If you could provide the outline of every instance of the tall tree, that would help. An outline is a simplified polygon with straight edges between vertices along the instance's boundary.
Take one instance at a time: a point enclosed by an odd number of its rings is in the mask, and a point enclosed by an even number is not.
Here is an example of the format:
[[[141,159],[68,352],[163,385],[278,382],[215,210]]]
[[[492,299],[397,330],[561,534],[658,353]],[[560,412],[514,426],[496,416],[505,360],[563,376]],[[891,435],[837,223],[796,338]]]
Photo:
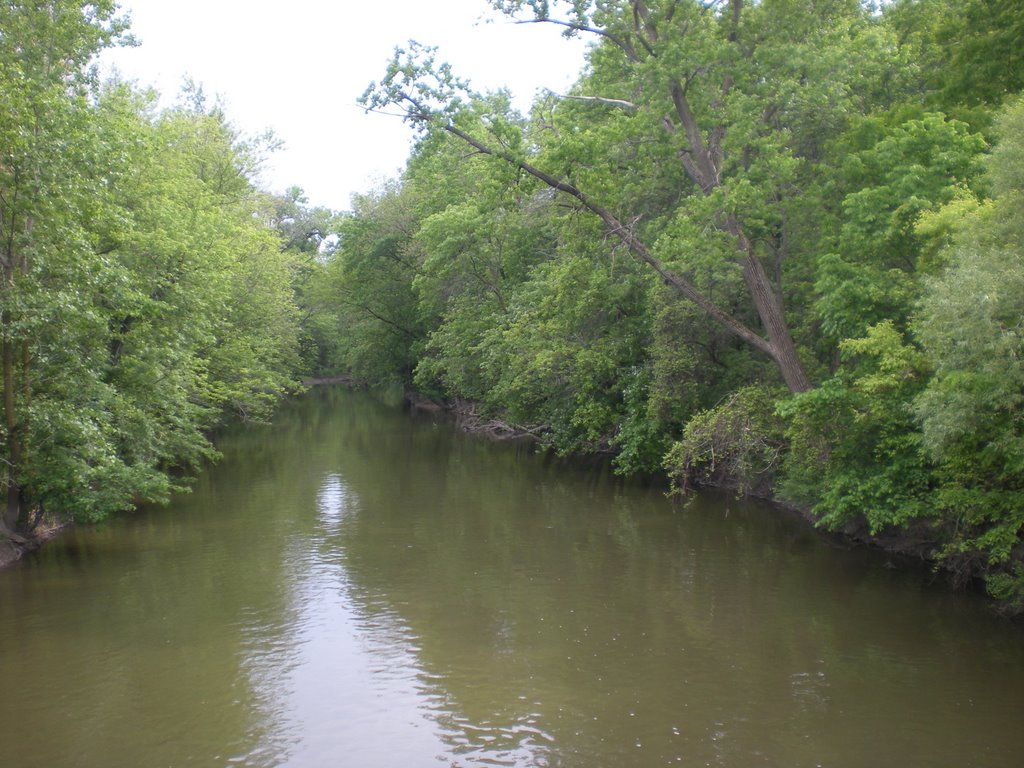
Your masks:
[[[856,1],[842,0],[824,3],[794,2],[626,2],[592,3],[516,0],[492,3],[496,8],[525,22],[556,24],[571,34],[592,33],[600,42],[591,59],[593,66],[614,66],[622,73],[621,92],[573,95],[615,109],[639,111],[669,134],[691,186],[680,212],[692,220],[699,218],[729,244],[723,255],[740,270],[756,325],[700,290],[690,274],[666,265],[675,254],[661,252],[644,238],[638,212],[617,212],[562,170],[538,167],[526,151],[510,148],[501,135],[470,133],[456,119],[464,86],[445,65],[436,66],[431,51],[415,45],[397,52],[383,81],[369,89],[363,100],[370,109],[398,105],[416,126],[447,131],[483,153],[517,166],[598,216],[607,228],[674,289],[731,333],[772,359],[790,390],[798,393],[811,386],[785,314],[778,262],[785,260],[785,208],[794,195],[793,184],[802,154],[812,150],[813,142],[800,143],[822,130],[822,115],[837,114],[840,120],[846,103],[860,96],[855,81],[870,79],[874,56],[858,62],[859,70],[850,61],[866,39],[875,36],[870,20]]]
[[[989,175],[995,199],[979,204],[951,203],[949,207],[957,219],[954,241],[944,254],[949,264],[942,274],[928,282],[915,329],[935,372],[914,407],[923,428],[924,443],[938,467],[938,502],[950,532],[945,555],[972,573],[985,572],[991,590],[1013,610],[1024,611],[1024,360],[1024,130],[1024,102],[1019,101],[1000,112],[995,125],[999,140],[989,160]]]
[[[66,263],[89,256],[88,242],[81,237],[81,210],[88,210],[91,186],[102,187],[102,178],[83,173],[81,161],[88,156],[91,137],[88,99],[94,79],[89,65],[96,52],[115,42],[126,28],[114,2],[103,0],[87,4],[65,0],[50,0],[42,2],[5,2],[0,5],[0,167],[0,361],[3,391],[6,506],[1,522],[8,530],[17,526],[23,512],[22,472],[24,468],[28,414],[32,398],[33,319],[25,310],[32,303],[27,300],[48,258],[58,257]],[[65,242],[58,246],[62,228]]]

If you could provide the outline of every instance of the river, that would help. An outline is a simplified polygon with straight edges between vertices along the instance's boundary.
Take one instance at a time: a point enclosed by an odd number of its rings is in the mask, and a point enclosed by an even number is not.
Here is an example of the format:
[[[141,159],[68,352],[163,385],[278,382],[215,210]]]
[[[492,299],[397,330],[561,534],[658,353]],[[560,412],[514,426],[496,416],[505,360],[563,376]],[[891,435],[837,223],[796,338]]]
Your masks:
[[[225,458],[171,503],[66,535],[0,577],[0,764],[11,768],[232,766],[357,767],[498,766],[596,768],[675,766],[1018,766],[1024,763],[1024,632],[991,614],[978,594],[956,593],[924,570],[893,568],[882,554],[839,547],[773,507],[709,493],[684,504],[666,498],[662,488],[617,482],[604,467],[557,462],[517,445],[464,436],[441,418],[411,415],[368,394],[322,388],[285,406],[273,425],[233,429],[218,441]]]

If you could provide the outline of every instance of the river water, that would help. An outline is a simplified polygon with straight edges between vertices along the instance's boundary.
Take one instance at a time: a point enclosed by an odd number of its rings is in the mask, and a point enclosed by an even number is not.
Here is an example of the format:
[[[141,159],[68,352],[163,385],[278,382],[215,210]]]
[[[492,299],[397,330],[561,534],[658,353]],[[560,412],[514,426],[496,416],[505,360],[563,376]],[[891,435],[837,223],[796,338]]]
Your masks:
[[[171,504],[63,537],[23,564],[0,574],[0,764],[11,768],[232,766],[359,767],[497,766],[599,768],[674,766],[1018,766],[1024,764],[1024,632],[992,616],[977,595],[954,593],[924,571],[894,569],[881,554],[839,548],[772,507],[709,494],[684,505],[665,498],[662,488],[619,484],[602,468],[562,464],[516,446],[460,435],[443,421],[409,414],[367,395],[326,388],[287,405],[272,426],[238,429],[220,439],[224,459]]]

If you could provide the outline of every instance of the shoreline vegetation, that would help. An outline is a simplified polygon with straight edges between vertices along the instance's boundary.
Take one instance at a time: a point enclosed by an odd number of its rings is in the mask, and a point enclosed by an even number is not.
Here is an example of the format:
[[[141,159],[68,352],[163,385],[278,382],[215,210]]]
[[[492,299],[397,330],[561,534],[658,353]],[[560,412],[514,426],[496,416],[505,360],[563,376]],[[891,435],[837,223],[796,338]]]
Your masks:
[[[622,476],[664,472],[678,494],[706,484],[773,500],[803,513],[817,528],[923,557],[963,585],[981,580],[1000,612],[1024,615],[1024,48],[1020,0],[654,1],[481,0],[481,6],[517,23],[548,24],[592,42],[576,84],[564,94],[540,93],[524,115],[505,92],[478,93],[426,44],[401,46],[360,100],[367,110],[402,117],[415,140],[404,171],[340,212],[311,206],[299,187],[275,195],[259,189],[258,170],[275,142],[243,135],[194,82],[186,86],[176,107],[161,109],[154,93],[120,81],[100,82],[90,66],[99,50],[129,41],[127,22],[114,2],[0,5],[0,312],[2,530],[8,551],[43,518],[89,522],[167,498],[217,454],[208,436],[223,422],[267,419],[287,393],[322,382],[402,386],[422,411],[452,407],[463,428],[501,438],[528,436],[559,456],[607,455]]]
[[[883,535],[873,535],[866,525],[850,525],[841,529],[826,529],[817,525],[817,520],[810,507],[793,504],[775,495],[774,488],[762,484],[756,491],[726,474],[714,480],[703,480],[700,486],[768,502],[780,511],[795,517],[816,530],[834,545],[844,547],[866,547],[883,553],[893,561],[910,566],[926,565],[935,573],[941,574],[954,589],[969,588],[980,595],[984,593],[984,581],[974,576],[944,569],[936,551],[934,539],[926,526],[888,531]],[[543,449],[543,429],[539,427],[523,428],[481,415],[481,405],[462,401],[444,402],[407,390],[404,394],[404,401],[409,410],[446,415],[456,428],[471,435],[496,441],[527,440]],[[683,496],[695,490],[676,487],[669,490],[668,478],[659,473],[669,495]],[[611,459],[614,453],[608,450],[606,458]],[[350,377],[346,385],[354,386]],[[582,458],[577,454],[568,458]]]
[[[937,571],[939,563],[935,557],[934,546],[926,531],[898,531],[885,538],[871,535],[866,529],[824,530],[816,526],[816,520],[810,509],[787,503],[766,492],[753,493],[724,477],[721,483],[708,482],[707,487],[760,499],[814,527],[834,545],[845,547],[869,547],[909,566],[927,564]],[[543,448],[543,429],[519,427],[481,415],[481,405],[464,401],[444,402],[407,388],[402,395],[403,405],[411,411],[445,416],[458,429],[477,438],[499,441],[526,440]],[[28,536],[11,535],[0,543],[0,571],[16,564],[23,558],[39,550],[43,545],[71,528],[75,523],[70,520],[56,521],[46,520],[36,526]],[[351,374],[303,378],[302,387],[340,386],[350,389],[368,389],[368,383]],[[984,583],[946,572],[945,576],[954,588],[962,589],[970,586],[980,594],[984,591]]]

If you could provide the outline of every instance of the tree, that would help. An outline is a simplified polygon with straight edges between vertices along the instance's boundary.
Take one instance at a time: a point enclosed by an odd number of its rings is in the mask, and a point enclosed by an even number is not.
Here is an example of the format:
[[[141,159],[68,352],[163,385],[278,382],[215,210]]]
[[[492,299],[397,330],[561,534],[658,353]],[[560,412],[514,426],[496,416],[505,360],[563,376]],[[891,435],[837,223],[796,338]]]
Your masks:
[[[336,327],[323,330],[332,340],[333,358],[327,362],[330,367],[365,380],[379,383],[409,380],[415,367],[418,348],[424,338],[412,285],[419,269],[411,244],[419,223],[413,195],[397,184],[390,184],[376,192],[354,198],[352,213],[340,223],[338,247],[331,253],[324,269],[323,282],[313,298],[320,311],[325,311]]]
[[[35,3],[5,3],[0,6],[0,107],[0,245],[0,339],[3,388],[6,506],[1,522],[7,530],[26,524],[23,481],[28,420],[33,396],[33,339],[38,320],[27,311],[52,259],[72,268],[92,255],[83,226],[82,213],[94,207],[90,195],[103,196],[103,177],[83,172],[81,162],[91,155],[93,136],[88,123],[89,97],[93,80],[87,66],[98,51],[118,40],[126,28],[115,3],[103,0],[85,5],[67,0],[53,0]]]
[[[297,326],[288,261],[274,232],[259,216],[265,200],[252,183],[263,145],[240,138],[218,107],[207,108],[196,88],[187,93],[188,105],[159,113],[154,96],[114,82],[100,87],[88,67],[91,56],[126,30],[113,3],[41,3],[0,5],[0,252],[0,334],[4,398],[3,473],[7,502],[0,523],[3,533],[29,532],[42,514],[93,521],[144,500],[161,500],[182,483],[183,473],[214,453],[207,434],[227,412],[260,417],[293,382]]]
[[[275,229],[282,238],[282,249],[313,257],[318,256],[323,249],[332,247],[332,239],[336,238],[338,214],[324,207],[310,207],[306,195],[300,187],[292,186],[281,195],[271,196],[268,206],[267,225]]]
[[[989,160],[988,171],[995,199],[969,208],[959,205],[955,239],[946,254],[948,269],[928,283],[914,328],[936,372],[913,406],[923,429],[924,443],[937,466],[940,482],[938,500],[952,533],[943,555],[970,573],[985,572],[991,590],[1012,610],[1024,610],[1024,420],[1024,255],[1024,102],[1019,101],[1001,112],[995,124],[999,140]]]
[[[276,231],[281,241],[281,248],[288,258],[291,278],[299,311],[300,345],[299,352],[304,372],[312,374],[325,373],[330,364],[334,343],[332,327],[336,319],[326,303],[318,299],[318,287],[323,283],[326,266],[337,248],[343,215],[323,207],[310,207],[302,188],[290,187],[284,194],[269,196],[265,207],[266,224]]]
[[[1024,36],[1024,16],[1019,0],[968,0],[957,3],[931,3],[939,6],[939,16],[931,29],[935,45],[944,53],[944,66],[933,69],[933,79],[941,90],[942,97],[949,102],[971,105],[986,104],[999,105],[1024,88],[1024,54],[1021,43]]]
[[[806,391],[810,384],[783,310],[783,290],[773,262],[785,261],[784,214],[802,152],[809,149],[792,140],[798,129],[801,141],[821,127],[819,115],[842,114],[843,102],[857,97],[855,80],[865,80],[863,61],[859,70],[846,60],[874,30],[857,2],[805,3],[636,2],[602,3],[495,2],[493,6],[510,15],[529,12],[524,22],[558,24],[570,34],[591,33],[600,41],[591,58],[593,66],[613,66],[622,74],[621,92],[596,95],[576,94],[575,98],[640,113],[669,133],[690,185],[680,214],[717,232],[717,245],[707,250],[724,255],[742,275],[755,325],[701,292],[686,270],[670,269],[665,262],[677,254],[661,254],[643,238],[639,215],[615,212],[589,190],[573,182],[572,175],[535,165],[523,141],[513,150],[499,133],[470,133],[455,120],[465,89],[446,66],[435,66],[432,52],[415,45],[397,52],[383,82],[368,89],[363,102],[371,109],[400,105],[408,120],[422,129],[445,130],[481,152],[511,164],[567,196],[600,218],[609,233],[622,241],[663,280],[721,326],[772,359],[792,392]],[[565,17],[553,17],[555,9],[565,9]]]
[[[979,189],[984,141],[963,123],[936,113],[927,113],[889,126],[881,116],[867,116],[854,121],[852,128],[835,142],[831,150],[837,157],[837,169],[821,169],[831,198],[841,200],[838,210],[822,213],[832,231],[826,235],[817,265],[815,310],[823,339],[831,349],[845,338],[861,338],[870,326],[889,319],[904,329],[920,287],[920,276],[936,269],[927,246],[933,238],[917,227],[922,217],[961,196],[973,196]]]

